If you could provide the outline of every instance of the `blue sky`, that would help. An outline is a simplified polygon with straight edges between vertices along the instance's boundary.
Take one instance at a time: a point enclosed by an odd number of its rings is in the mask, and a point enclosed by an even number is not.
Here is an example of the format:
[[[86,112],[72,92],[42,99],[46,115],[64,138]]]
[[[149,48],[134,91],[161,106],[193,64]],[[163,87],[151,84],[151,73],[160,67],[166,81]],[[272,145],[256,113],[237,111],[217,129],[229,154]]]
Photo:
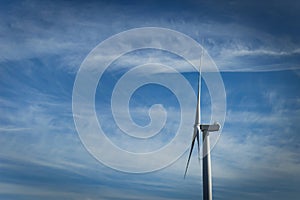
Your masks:
[[[214,199],[299,199],[300,171],[299,143],[300,97],[300,27],[298,22],[300,17],[300,4],[295,1],[227,1],[162,1],[1,1],[0,12],[0,147],[0,199],[198,199],[202,198],[201,168],[194,153],[187,178],[182,180],[187,157],[187,152],[170,166],[154,172],[137,174],[121,172],[110,168],[96,160],[84,147],[77,133],[74,123],[72,109],[72,91],[77,72],[82,62],[93,48],[101,42],[115,34],[134,28],[147,27],[159,27],[172,29],[184,33],[200,43],[204,37],[203,45],[220,70],[226,92],[226,118],[220,139],[212,151],[213,191]],[[114,86],[120,78],[133,66],[147,62],[162,62],[171,66],[177,63],[177,69],[187,80],[195,91],[197,86],[197,74],[195,70],[179,62],[177,57],[168,53],[149,49],[129,53],[116,60],[105,72],[98,85],[95,97],[97,116],[109,138],[115,144],[128,151],[137,152],[146,152],[161,148],[174,138],[180,117],[179,103],[174,94],[164,87],[152,84],[139,88],[133,95],[129,104],[133,120],[139,125],[147,125],[150,121],[147,111],[154,104],[161,104],[168,114],[165,126],[157,136],[142,140],[127,136],[117,127],[110,108],[110,100]],[[203,122],[210,118],[210,102],[207,87],[203,85],[202,98],[203,112]],[[193,117],[187,127],[185,143],[191,139],[194,120]],[[120,163],[126,165],[126,159],[111,154],[107,151],[107,156],[116,156]],[[161,109],[157,106],[153,117],[161,117]],[[182,111],[194,115],[194,104],[189,109]],[[157,159],[162,161],[173,155],[162,155]],[[147,166],[149,162],[141,163],[136,167],[141,169]],[[172,73],[160,73],[172,78]],[[145,79],[150,77],[144,74]]]

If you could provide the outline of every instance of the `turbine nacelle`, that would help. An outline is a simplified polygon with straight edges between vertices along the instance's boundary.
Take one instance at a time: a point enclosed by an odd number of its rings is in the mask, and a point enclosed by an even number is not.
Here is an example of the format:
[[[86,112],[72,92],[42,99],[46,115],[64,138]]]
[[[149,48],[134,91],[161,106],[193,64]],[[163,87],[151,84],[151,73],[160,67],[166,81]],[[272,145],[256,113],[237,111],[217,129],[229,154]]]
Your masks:
[[[210,132],[219,131],[220,129],[220,124],[218,123],[216,123],[212,125],[200,125],[200,128],[202,132]]]

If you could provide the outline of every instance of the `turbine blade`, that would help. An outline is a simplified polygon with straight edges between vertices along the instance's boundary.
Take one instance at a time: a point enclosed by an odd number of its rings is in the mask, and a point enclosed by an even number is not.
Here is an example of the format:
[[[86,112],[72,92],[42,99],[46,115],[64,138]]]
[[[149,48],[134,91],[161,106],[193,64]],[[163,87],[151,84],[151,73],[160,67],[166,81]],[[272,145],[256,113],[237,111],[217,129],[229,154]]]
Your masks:
[[[188,168],[192,152],[194,146],[195,140],[197,136],[197,131],[194,129],[193,139],[192,140],[191,149],[190,150],[188,159],[184,175],[184,179],[186,176],[186,175]]]
[[[200,147],[199,134],[199,130],[197,127],[197,137],[196,135],[197,140],[198,152],[198,161],[200,165]]]

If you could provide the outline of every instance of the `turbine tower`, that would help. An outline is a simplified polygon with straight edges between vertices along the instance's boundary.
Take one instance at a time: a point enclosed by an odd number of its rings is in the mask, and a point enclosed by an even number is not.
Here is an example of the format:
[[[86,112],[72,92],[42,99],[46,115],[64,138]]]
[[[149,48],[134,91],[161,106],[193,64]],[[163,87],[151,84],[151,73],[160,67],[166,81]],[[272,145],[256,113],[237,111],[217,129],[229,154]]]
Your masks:
[[[197,140],[198,154],[198,159],[200,164],[200,150],[199,137],[201,131],[202,133],[202,145],[203,143],[202,152],[203,160],[202,164],[203,190],[203,200],[212,200],[212,185],[211,166],[210,147],[209,132],[219,131],[220,127],[221,126],[217,123],[216,123],[212,125],[201,125],[200,106],[201,83],[201,68],[203,53],[203,46],[202,49],[200,60],[198,79],[198,86],[197,103],[195,120],[193,137],[192,138],[192,142],[186,167],[184,177],[185,177],[187,172],[192,152],[194,146],[195,140]]]

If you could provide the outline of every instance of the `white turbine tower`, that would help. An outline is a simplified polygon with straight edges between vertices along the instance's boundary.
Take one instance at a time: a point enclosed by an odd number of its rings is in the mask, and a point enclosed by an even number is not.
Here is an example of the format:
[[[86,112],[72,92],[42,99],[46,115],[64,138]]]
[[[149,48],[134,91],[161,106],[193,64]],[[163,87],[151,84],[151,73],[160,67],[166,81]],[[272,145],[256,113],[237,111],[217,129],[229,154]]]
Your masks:
[[[203,53],[203,46],[202,49],[200,60],[198,79],[198,85],[197,104],[195,120],[193,137],[192,138],[192,142],[186,167],[184,177],[185,177],[187,172],[191,156],[195,141],[197,138],[198,155],[198,159],[200,163],[200,154],[199,135],[201,131],[202,133],[202,137],[203,147],[202,151],[203,159],[202,165],[203,164],[202,170],[203,184],[203,200],[212,200],[212,183],[211,168],[210,147],[209,132],[217,131],[220,129],[220,125],[218,123],[211,125],[201,125],[200,109],[200,105],[201,83],[201,68]]]

